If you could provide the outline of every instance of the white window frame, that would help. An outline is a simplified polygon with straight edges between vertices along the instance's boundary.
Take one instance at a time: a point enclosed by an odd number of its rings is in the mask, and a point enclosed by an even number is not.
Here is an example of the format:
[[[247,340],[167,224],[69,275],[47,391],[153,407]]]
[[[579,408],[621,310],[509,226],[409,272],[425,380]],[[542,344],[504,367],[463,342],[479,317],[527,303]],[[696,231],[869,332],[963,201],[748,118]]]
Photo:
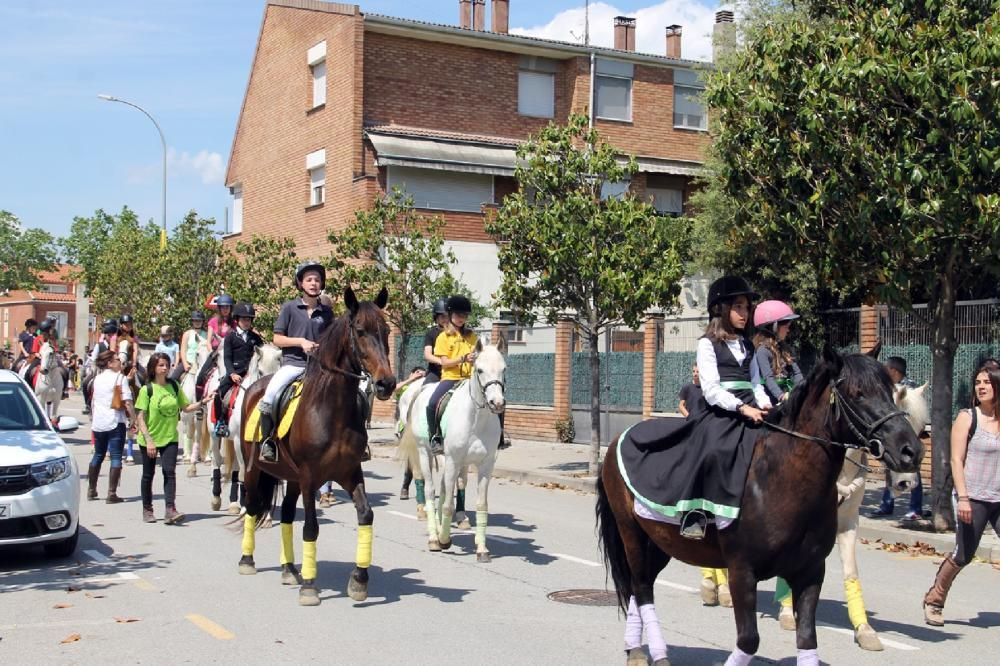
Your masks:
[[[555,113],[555,75],[551,73],[523,70],[518,71],[518,112],[521,116],[543,118],[553,118]],[[534,83],[540,89],[544,88],[541,96],[528,92],[535,88]]]
[[[325,149],[319,149],[306,155],[306,170],[309,177],[309,207],[321,205],[325,202],[325,167],[326,163],[325,156]]]
[[[465,207],[444,207],[436,205],[432,202],[425,201],[414,198],[414,207],[426,210],[435,210],[451,212],[481,213],[483,204],[495,201],[495,177],[487,174],[476,174],[432,169],[428,170],[411,167],[389,166],[386,179],[387,191],[391,192],[394,188],[398,188],[410,196],[415,194],[405,188],[405,174],[408,170],[425,171],[429,174],[441,174],[446,175],[451,174],[459,177],[478,175],[489,178],[490,188],[489,200]]]
[[[312,109],[325,105],[326,99],[327,74],[326,59],[326,41],[321,41],[307,51],[307,63],[309,67],[312,80]]]
[[[621,61],[598,58],[596,62],[594,81],[594,97],[593,101],[595,117],[601,120],[607,120],[621,122],[633,122],[633,100],[634,64]],[[600,107],[599,101],[600,97],[601,82],[610,80],[627,81],[627,117],[623,118],[601,115],[599,111]]]
[[[632,122],[633,116],[632,100],[633,92],[633,79],[629,78],[606,75],[595,75],[595,114],[597,119],[604,120],[608,120],[620,122]],[[627,117],[623,118],[597,114],[598,104],[598,99],[600,95],[601,81],[616,80],[626,81],[628,85]]]
[[[691,125],[686,122],[688,114],[678,114],[677,109],[678,92],[699,96],[704,92],[705,87],[697,72],[685,69],[674,69],[673,117],[672,122],[674,129],[708,132],[708,114],[707,105],[700,99],[702,112],[700,115],[702,120],[700,125]],[[679,116],[684,115],[683,121],[679,122]]]
[[[241,184],[237,184],[230,189],[232,200],[232,211],[231,226],[228,232],[234,234],[241,233],[243,228],[243,190]]]

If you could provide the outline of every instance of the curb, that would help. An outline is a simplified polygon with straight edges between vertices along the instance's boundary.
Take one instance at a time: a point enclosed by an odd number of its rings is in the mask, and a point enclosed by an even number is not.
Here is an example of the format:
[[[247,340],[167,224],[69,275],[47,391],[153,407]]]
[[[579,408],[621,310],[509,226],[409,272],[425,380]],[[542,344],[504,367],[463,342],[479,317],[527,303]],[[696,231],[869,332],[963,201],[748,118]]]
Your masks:
[[[522,484],[540,486],[552,485],[548,486],[554,489],[563,488],[591,494],[596,494],[596,479],[592,477],[570,477],[554,474],[543,474],[531,471],[511,469],[496,467],[493,474],[494,478],[504,478]]]
[[[930,545],[940,552],[951,553],[955,547],[955,535],[951,533],[942,533],[926,532],[890,526],[866,524],[861,523],[857,531],[858,537],[873,541],[880,540],[884,543],[902,543],[908,545],[913,545],[918,542]],[[979,544],[975,555],[988,562],[1000,561],[1000,545],[988,544]]]

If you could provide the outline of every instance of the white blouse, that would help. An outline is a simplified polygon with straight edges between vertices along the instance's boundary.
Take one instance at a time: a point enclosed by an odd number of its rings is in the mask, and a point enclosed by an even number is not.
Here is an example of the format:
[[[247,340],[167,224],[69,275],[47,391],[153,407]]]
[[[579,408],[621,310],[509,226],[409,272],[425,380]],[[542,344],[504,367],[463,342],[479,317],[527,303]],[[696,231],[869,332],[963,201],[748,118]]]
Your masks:
[[[722,387],[714,348],[712,342],[707,338],[702,338],[698,340],[697,355],[697,363],[702,391],[707,404],[720,407],[729,411],[737,411],[744,403],[735,395]],[[757,406],[761,408],[771,407],[771,403],[760,380],[759,373],[755,368],[751,368],[751,381]],[[742,363],[748,354],[741,337],[733,340],[727,340],[726,345],[738,363]]]

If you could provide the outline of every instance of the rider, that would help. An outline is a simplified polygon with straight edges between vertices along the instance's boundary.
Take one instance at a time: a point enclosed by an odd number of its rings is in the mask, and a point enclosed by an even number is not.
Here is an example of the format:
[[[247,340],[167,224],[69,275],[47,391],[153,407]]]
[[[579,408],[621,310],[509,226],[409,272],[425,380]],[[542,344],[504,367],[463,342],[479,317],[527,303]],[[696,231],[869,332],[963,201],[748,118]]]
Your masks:
[[[217,437],[229,437],[228,414],[224,398],[234,385],[240,385],[248,370],[250,362],[256,350],[264,344],[264,340],[252,327],[256,315],[254,307],[248,303],[238,303],[234,309],[234,317],[238,326],[227,333],[223,355],[226,372],[221,379],[215,396],[216,432]]]
[[[435,343],[434,354],[438,359],[441,369],[441,380],[436,387],[427,405],[426,413],[431,445],[431,453],[435,455],[443,453],[443,437],[440,432],[436,414],[438,404],[445,394],[460,381],[471,377],[472,365],[476,359],[475,348],[479,339],[476,334],[465,326],[472,309],[470,300],[465,295],[453,295],[447,300],[446,309],[448,319],[446,327],[438,336]]]
[[[24,329],[18,336],[19,343],[18,356],[15,360],[15,365],[26,358],[31,354],[38,323],[34,318],[28,318],[24,324]]]
[[[207,326],[209,334],[211,337],[211,346],[213,350],[217,349],[231,329],[235,326],[231,315],[235,303],[233,297],[227,294],[222,294],[217,298],[216,303],[218,309],[216,316],[209,321]]]
[[[185,331],[181,338],[178,362],[171,373],[170,378],[178,382],[184,374],[190,371],[197,358],[198,349],[208,338],[208,334],[205,328],[205,315],[200,311],[193,311],[190,318],[192,327]]]
[[[37,366],[40,361],[39,355],[42,347],[47,341],[52,347],[54,352],[58,355],[59,350],[57,341],[55,338],[54,320],[47,318],[38,325],[38,335],[34,338],[30,352],[25,363],[25,368],[22,375],[26,380],[30,380],[32,370]]]
[[[303,374],[306,367],[307,356],[317,350],[319,337],[332,322],[334,317],[332,309],[320,303],[319,296],[325,287],[326,271],[322,264],[314,262],[305,262],[296,267],[295,282],[301,297],[283,303],[275,324],[273,343],[282,349],[282,365],[270,380],[258,405],[262,438],[260,458],[271,463],[277,461],[277,448],[274,438],[274,417],[272,409],[283,388]]]
[[[126,339],[129,343],[125,351],[115,350],[119,351],[123,367],[123,372],[128,374],[135,366],[139,351],[137,339],[134,328],[134,319],[131,314],[125,313],[119,319],[119,332],[118,336],[119,344],[122,339]]]
[[[438,357],[434,353],[435,343],[440,333],[446,328],[448,319],[447,310],[447,299],[441,298],[435,301],[433,308],[433,316],[434,324],[425,332],[423,355],[424,359],[427,363],[426,373],[424,377],[424,385],[439,382],[441,378],[441,368]]]
[[[759,303],[754,311],[754,326],[756,330],[753,341],[756,350],[753,362],[772,404],[778,404],[787,399],[792,389],[803,380],[803,376],[786,341],[792,322],[800,317],[785,303],[778,300],[770,300]]]

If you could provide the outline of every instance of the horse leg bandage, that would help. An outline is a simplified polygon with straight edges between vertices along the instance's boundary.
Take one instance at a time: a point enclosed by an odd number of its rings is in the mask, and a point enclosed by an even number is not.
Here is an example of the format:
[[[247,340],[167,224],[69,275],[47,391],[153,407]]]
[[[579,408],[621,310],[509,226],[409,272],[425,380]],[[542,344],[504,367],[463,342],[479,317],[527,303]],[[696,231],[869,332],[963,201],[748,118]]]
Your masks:
[[[626,651],[641,647],[642,643],[642,623],[635,597],[631,595],[627,613],[625,635],[625,647]]]
[[[784,578],[778,577],[777,580],[774,596],[774,600],[785,606],[790,606],[792,602],[792,592],[790,586]]]
[[[667,646],[662,633],[662,629],[653,604],[643,604],[639,609],[642,626],[645,630],[651,660],[655,662],[662,659],[666,659],[667,655]]]
[[[431,501],[427,501],[425,504],[426,519],[428,531],[429,540],[434,541],[438,536],[438,523],[435,503]]]
[[[360,568],[368,568],[372,562],[373,525],[358,525],[356,556],[356,565]]]
[[[868,623],[860,582],[857,578],[851,578],[845,579],[844,583],[849,617],[851,622],[855,629],[861,625]]]
[[[743,652],[740,648],[736,647],[727,659],[724,666],[748,666],[751,662],[754,656]]]
[[[728,585],[727,570],[722,568],[712,570],[714,571],[715,580],[717,585]]]
[[[252,556],[255,549],[255,540],[256,518],[249,513],[244,516],[242,547],[242,554],[246,556]]]
[[[282,565],[293,564],[295,560],[293,542],[293,525],[290,523],[281,523],[280,527],[281,531],[281,553],[280,562]]]
[[[425,480],[420,479],[415,480],[416,496],[416,500],[417,504],[422,505],[426,504],[425,487]]]
[[[459,488],[456,493],[456,501],[455,512],[465,512],[465,488]]]
[[[301,574],[303,579],[311,581],[315,580],[317,572],[317,541],[303,541],[303,560]]]
[[[818,653],[816,649],[799,649],[796,662],[797,666],[820,666],[820,662],[818,658]]]
[[[475,542],[478,547],[486,548],[486,532],[488,521],[488,511],[476,511],[476,527]]]

